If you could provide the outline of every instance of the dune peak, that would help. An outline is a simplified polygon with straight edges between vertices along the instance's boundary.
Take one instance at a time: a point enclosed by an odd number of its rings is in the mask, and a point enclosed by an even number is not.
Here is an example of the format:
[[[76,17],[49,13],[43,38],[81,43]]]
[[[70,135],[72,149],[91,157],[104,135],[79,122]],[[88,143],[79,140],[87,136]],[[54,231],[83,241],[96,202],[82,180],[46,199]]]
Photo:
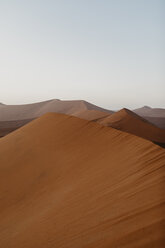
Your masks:
[[[158,244],[163,241],[163,194],[163,174],[165,161],[164,150],[151,142],[128,133],[120,131],[110,127],[103,127],[97,123],[84,120],[76,117],[58,113],[49,112],[0,140],[0,182],[1,186],[0,213],[0,236],[1,246],[10,248],[17,247],[25,247],[29,248],[38,247],[43,248],[48,247],[75,248],[79,247],[90,248],[123,247],[123,243],[133,247],[138,241],[138,247],[152,247],[154,241],[156,247],[162,247]]]

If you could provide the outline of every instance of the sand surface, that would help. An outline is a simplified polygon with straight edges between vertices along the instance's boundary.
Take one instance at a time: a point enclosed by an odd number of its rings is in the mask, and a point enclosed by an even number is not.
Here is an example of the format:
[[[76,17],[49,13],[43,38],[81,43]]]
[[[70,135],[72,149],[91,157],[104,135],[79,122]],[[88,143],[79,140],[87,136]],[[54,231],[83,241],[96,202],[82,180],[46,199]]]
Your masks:
[[[53,99],[48,101],[30,104],[20,105],[9,105],[1,104],[0,107],[0,121],[22,120],[25,119],[33,119],[42,115],[48,112],[52,112],[61,113],[72,115],[76,115],[81,112],[88,110],[92,110],[101,111],[105,112],[112,113],[112,111],[104,109],[88,102],[81,100],[64,101],[62,100]]]
[[[142,118],[144,118],[150,122],[151,123],[162,129],[165,129],[165,117],[149,117],[145,116]]]
[[[1,191],[0,198],[0,243],[3,248],[94,248],[164,248],[165,240],[164,232],[165,228],[164,216],[165,212],[164,196],[165,150],[149,141],[130,134],[119,131],[110,127],[105,127],[96,123],[61,114],[49,113],[31,122],[23,127],[0,139],[0,187]]]
[[[33,120],[31,119],[24,119],[26,120],[22,120],[8,121],[0,121],[0,137],[2,137],[10,133],[11,132],[12,132],[28,123]]]
[[[135,109],[134,111],[135,113],[142,116],[151,117],[165,117],[165,109],[159,108],[153,108],[146,106],[143,107],[138,109]]]
[[[110,126],[119,130],[121,130],[138,136],[152,141],[155,142],[165,144],[165,130],[163,130],[157,127],[145,119],[139,116],[133,112],[127,109],[123,109],[98,121],[101,124],[105,126]]]
[[[98,121],[98,120],[106,117],[112,114],[113,113],[114,113],[113,111],[109,112],[110,113],[96,110],[84,110],[86,111],[81,111],[75,114],[74,116],[87,120],[94,121]]]

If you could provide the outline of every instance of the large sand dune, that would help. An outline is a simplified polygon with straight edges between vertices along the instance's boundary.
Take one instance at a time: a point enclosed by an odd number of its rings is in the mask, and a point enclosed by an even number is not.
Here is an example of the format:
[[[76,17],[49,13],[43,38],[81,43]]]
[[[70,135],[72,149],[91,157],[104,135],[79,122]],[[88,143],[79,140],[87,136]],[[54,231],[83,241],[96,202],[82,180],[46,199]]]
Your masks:
[[[48,112],[62,113],[75,116],[83,119],[92,121],[96,121],[103,124],[107,122],[107,120],[112,120],[114,116],[110,117],[110,115],[114,113],[114,111],[108,110],[102,108],[92,104],[85,101],[79,100],[65,101],[57,99],[32,104],[18,105],[7,105],[0,103],[0,137],[2,137],[13,131],[34,119]],[[165,129],[165,117],[150,117],[153,116],[157,116],[161,115],[164,116],[165,110],[163,109],[151,108],[146,106],[136,110],[133,112],[138,112],[144,119],[162,129]],[[125,131],[125,126],[123,129],[119,127],[118,129]],[[160,132],[157,128],[156,134]],[[116,128],[114,122],[113,120],[113,126]],[[130,133],[136,134],[136,132],[132,132]],[[145,114],[150,116],[143,116]],[[153,130],[150,131],[153,132]],[[143,136],[144,135],[138,135]]]
[[[144,248],[164,248],[165,236],[164,237],[165,224],[163,219],[165,211],[164,198],[165,150],[151,142],[133,135],[116,130],[110,127],[105,127],[93,122],[89,122],[78,118],[60,114],[49,113],[0,139],[0,187],[1,191],[0,198],[0,243],[2,248],[50,248],[54,247],[61,248]]]
[[[0,107],[0,121],[5,121],[29,119],[33,119],[42,115],[48,112],[52,112],[61,113],[72,115],[76,115],[87,110],[92,110],[101,111],[105,112],[112,113],[112,111],[104,109],[88,102],[81,100],[64,101],[55,99],[43,102],[30,104],[20,105],[9,105],[1,104]]]
[[[129,110],[127,109],[123,109],[119,111],[100,120],[99,119],[99,123],[106,126],[110,126],[119,130],[120,130],[133,134],[152,141],[155,142],[159,143],[163,145],[165,144],[165,130],[163,130],[148,122],[148,121]]]
[[[153,108],[146,106],[143,107],[138,109],[135,109],[134,111],[135,113],[141,116],[152,117],[165,117],[165,109],[159,108]]]

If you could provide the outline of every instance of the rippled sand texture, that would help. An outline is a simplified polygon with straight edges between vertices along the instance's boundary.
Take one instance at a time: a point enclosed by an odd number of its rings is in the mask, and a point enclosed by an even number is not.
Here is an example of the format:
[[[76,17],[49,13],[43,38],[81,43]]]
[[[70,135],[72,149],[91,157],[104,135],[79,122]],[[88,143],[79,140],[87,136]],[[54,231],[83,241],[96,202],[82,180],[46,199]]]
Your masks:
[[[144,248],[148,247],[163,248],[165,243],[164,233],[165,229],[164,217],[165,212],[164,197],[165,150],[149,141],[131,134],[124,132],[92,122],[62,114],[48,113],[6,136],[0,139],[0,187],[1,191],[0,198],[0,243],[2,248],[50,248],[54,247],[61,248],[107,248],[111,247],[132,248]]]

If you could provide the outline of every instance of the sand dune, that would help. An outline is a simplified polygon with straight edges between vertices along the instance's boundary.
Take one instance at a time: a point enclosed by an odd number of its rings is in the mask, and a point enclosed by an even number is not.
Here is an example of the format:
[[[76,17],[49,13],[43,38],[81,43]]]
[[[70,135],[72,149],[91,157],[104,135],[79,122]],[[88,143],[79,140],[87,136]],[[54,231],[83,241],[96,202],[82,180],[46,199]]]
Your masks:
[[[99,120],[99,123],[105,126],[110,126],[119,130],[121,130],[138,136],[161,144],[164,145],[165,143],[165,130],[163,130],[159,128],[148,122],[148,121],[129,110],[127,109],[123,109],[109,116],[104,118],[101,120]]]
[[[165,117],[165,109],[159,108],[153,108],[146,106],[143,107],[138,109],[133,110],[135,111],[132,111],[139,115],[149,117]]]
[[[162,129],[165,129],[165,117],[148,117],[144,116],[143,118],[145,118],[147,120],[151,123]]]
[[[0,121],[0,137],[2,137],[10,133],[11,132],[12,132],[28,123],[33,120],[31,119],[27,119],[23,120],[9,121]]]
[[[0,243],[3,248],[34,248],[38,247],[49,248],[55,247],[62,248],[117,248],[143,248],[150,247],[163,248],[165,240],[164,233],[165,224],[163,218],[165,212],[164,201],[164,186],[165,150],[151,142],[133,135],[116,130],[110,127],[105,127],[96,123],[61,114],[50,113],[45,115],[8,135],[0,140],[0,186],[1,190],[0,199]]]
[[[23,119],[25,120],[8,121],[0,121],[0,137],[3,137],[11,132],[12,132],[28,123],[34,119]],[[98,120],[106,117],[115,112],[112,111],[106,112],[95,110],[84,110],[86,111],[81,111],[74,114],[74,116],[87,120],[94,121],[98,121]]]
[[[30,104],[22,105],[6,105],[4,104],[0,105],[0,121],[22,120],[25,119],[33,119],[42,115],[48,112],[65,113],[63,114],[75,115],[83,111],[90,110],[94,110],[107,112],[111,113],[111,111],[104,109],[92,104],[82,100],[64,101],[56,99],[52,100],[51,100],[43,102]]]
[[[108,116],[113,113],[115,112],[112,111],[106,112],[95,110],[84,110],[86,111],[82,111],[75,114],[74,116],[87,120],[94,121],[96,121],[102,118],[104,118]]]

